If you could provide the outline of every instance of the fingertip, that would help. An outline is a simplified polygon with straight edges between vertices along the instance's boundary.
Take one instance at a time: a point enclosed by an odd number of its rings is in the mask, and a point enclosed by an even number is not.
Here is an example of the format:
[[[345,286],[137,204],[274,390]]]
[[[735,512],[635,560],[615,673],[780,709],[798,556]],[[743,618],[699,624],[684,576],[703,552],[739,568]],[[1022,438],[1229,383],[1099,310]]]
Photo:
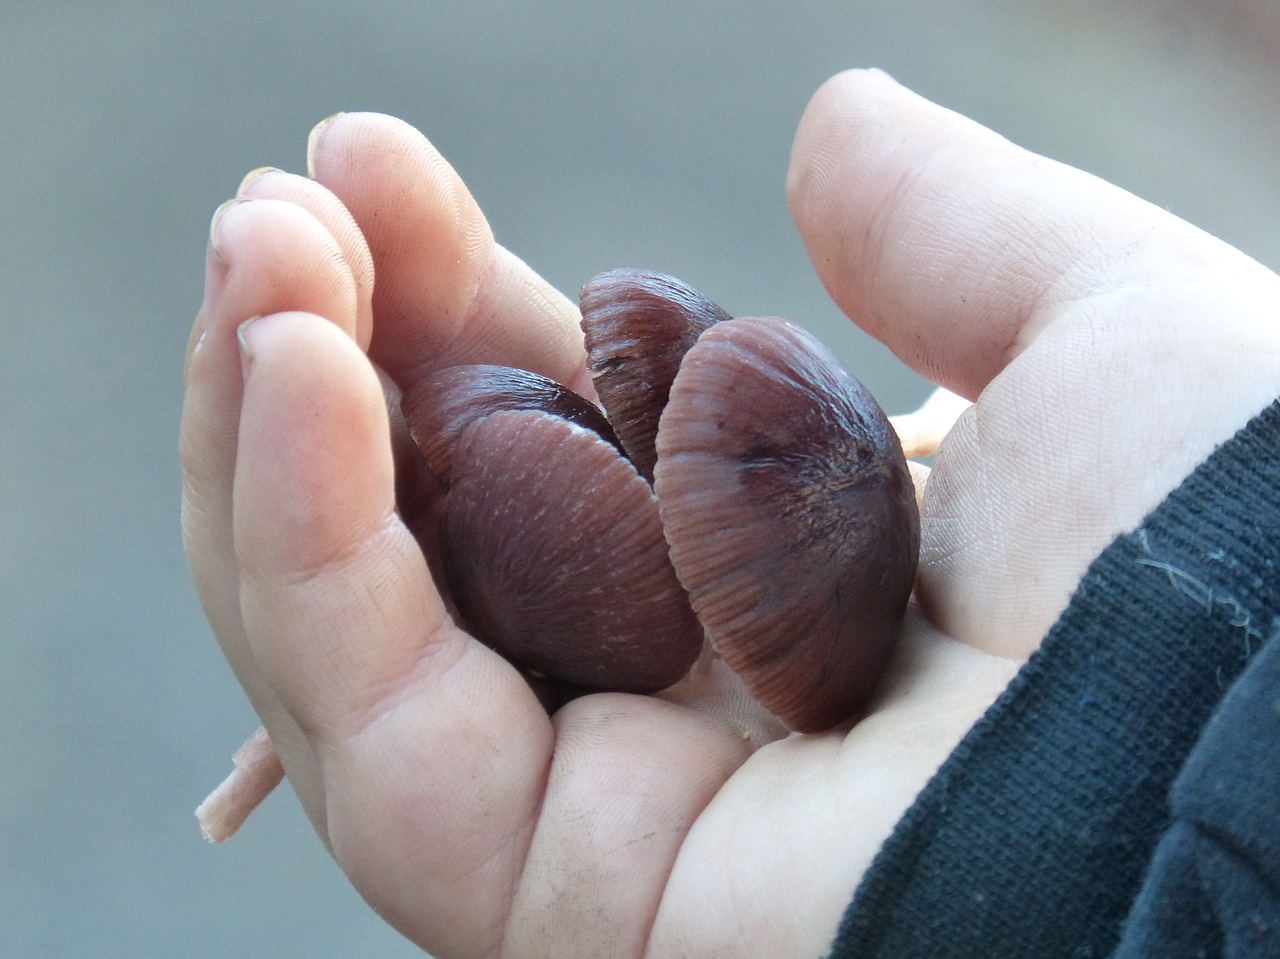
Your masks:
[[[247,378],[249,365],[252,359],[253,348],[249,341],[249,327],[260,317],[252,317],[239,324],[236,330],[236,336],[241,362],[242,379]]]
[[[835,303],[850,318],[928,379],[972,399],[1008,361],[1020,330],[1038,304],[1042,287],[1064,272],[1056,262],[1080,253],[1060,241],[1065,232],[1051,200],[1074,189],[1069,176],[973,121],[920,97],[880,70],[852,70],[833,76],[813,95],[796,132],[787,184],[790,209],[818,276]]]
[[[488,223],[460,176],[425,136],[408,123],[381,113],[347,113],[331,118],[313,138],[309,160],[312,176],[335,194],[349,210],[365,236],[379,273],[373,301],[379,329],[372,348],[377,362],[397,377],[446,351],[459,334],[470,309],[493,266],[495,243]]]
[[[225,323],[237,324],[250,316],[296,309],[325,315],[354,338],[359,324],[360,285],[341,242],[314,213],[295,203],[271,197],[239,197],[219,209],[212,226],[212,243],[217,255],[209,274],[217,295],[206,299],[207,310]]]
[[[222,242],[220,238],[220,226],[223,219],[228,212],[236,206],[244,202],[247,199],[238,195],[225,201],[216,208],[210,220],[207,245],[209,253],[214,263],[220,267],[226,267],[226,260],[222,252]]]
[[[261,372],[272,377],[300,378],[310,384],[332,381],[338,393],[345,389],[350,394],[352,383],[359,383],[365,392],[382,391],[376,372],[363,353],[345,332],[326,317],[302,309],[249,317],[236,326],[236,338],[241,353],[246,379]],[[261,369],[265,363],[267,371]]]
[[[249,171],[242,179],[236,190],[236,197],[253,195],[253,184],[260,178],[265,176],[285,172],[277,168],[269,166],[262,166]]]
[[[876,153],[885,143],[886,126],[902,113],[902,98],[914,96],[881,70],[852,68],[832,76],[813,94],[802,115],[793,143],[786,181],[786,193],[790,212],[817,272],[829,294],[848,316],[877,338],[885,340],[884,332],[875,324],[876,317],[864,308],[856,270],[868,238],[864,235],[848,235],[849,228],[865,230],[873,227],[874,212],[868,214],[861,204],[876,203],[870,198],[881,188],[876,169]],[[901,143],[907,139],[901,133],[895,138]]]
[[[840,101],[847,102],[859,101],[868,103],[885,96],[897,96],[911,93],[883,69],[874,67],[854,67],[837,72],[821,84],[812,96],[805,113],[806,118],[819,113],[833,103]]]
[[[837,73],[821,85],[805,107],[793,143],[787,177],[787,196],[792,215],[807,243],[819,244],[828,233],[839,228],[857,208],[850,209],[860,198],[870,203],[894,183],[881,175],[887,172],[899,177],[907,174],[917,158],[943,146],[971,146],[970,136],[1005,142],[1001,137],[972,121],[923,98],[879,68],[857,68]]]
[[[246,175],[237,192],[237,198],[285,201],[295,205],[313,216],[328,232],[338,247],[355,285],[356,307],[355,338],[366,349],[372,336],[373,322],[372,300],[374,284],[374,266],[370,249],[357,223],[338,197],[321,184],[311,179],[271,167],[261,167]]]
[[[843,139],[851,122],[870,117],[886,97],[908,92],[887,73],[877,68],[854,68],[837,73],[824,82],[811,97],[802,114],[793,143],[787,177],[787,195],[794,214],[807,211],[805,203],[813,194],[811,177],[815,170],[815,162],[831,155],[832,147],[829,142],[834,138]]]
[[[405,121],[381,114],[349,113],[332,118],[312,139],[311,154],[312,174],[346,206],[363,232],[378,272],[373,302],[378,325],[369,350],[372,359],[402,385],[444,365],[471,362],[511,364],[580,385],[584,382],[585,358],[577,308],[513,254],[498,245],[484,215],[460,176],[425,136]]]

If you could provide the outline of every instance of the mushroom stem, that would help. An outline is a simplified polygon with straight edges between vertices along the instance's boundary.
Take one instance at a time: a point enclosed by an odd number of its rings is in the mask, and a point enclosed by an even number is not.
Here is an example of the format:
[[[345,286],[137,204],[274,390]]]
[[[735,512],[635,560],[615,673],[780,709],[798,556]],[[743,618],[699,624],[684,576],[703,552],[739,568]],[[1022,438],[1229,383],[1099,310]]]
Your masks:
[[[943,388],[937,388],[915,412],[890,417],[890,422],[897,433],[906,458],[918,458],[934,455],[945,437],[962,413],[971,406],[971,402]]]
[[[914,460],[908,460],[907,465],[913,485],[916,499],[917,509],[923,513],[924,505],[924,492],[931,470],[929,466]]]
[[[283,778],[284,770],[265,729],[259,727],[233,755],[232,760],[235,767],[230,775],[197,807],[195,814],[205,838],[211,842],[220,843],[233,836],[254,809],[262,803]]]

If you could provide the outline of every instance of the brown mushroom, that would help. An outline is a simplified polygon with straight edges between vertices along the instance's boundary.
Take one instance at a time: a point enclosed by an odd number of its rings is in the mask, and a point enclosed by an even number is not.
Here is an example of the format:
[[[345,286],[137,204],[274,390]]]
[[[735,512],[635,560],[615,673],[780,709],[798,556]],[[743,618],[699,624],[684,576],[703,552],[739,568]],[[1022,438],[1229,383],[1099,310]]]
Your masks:
[[[912,587],[920,539],[914,488],[901,446],[885,414],[866,389],[816,339],[795,325],[776,319],[732,319],[705,297],[668,275],[617,269],[593,280],[583,288],[583,325],[597,392],[627,449],[653,450],[655,486],[672,561],[713,646],[763,705],[797,731],[816,731],[849,718],[873,690],[886,662]],[[634,384],[639,376],[653,379],[648,395]],[[612,405],[621,397],[622,417]]]
[[[808,333],[784,320],[745,318],[724,322],[705,332],[685,358],[673,385],[657,434],[656,491],[673,564],[714,647],[764,706],[797,731],[819,731],[849,718],[872,692],[889,657],[912,586],[919,544],[919,527],[913,483],[892,427],[870,394]]]
[[[476,636],[525,669],[584,689],[652,692],[679,681],[700,653],[704,635],[672,570],[653,491],[615,445],[612,431],[596,407],[550,380],[523,371],[483,366],[450,368],[416,385],[403,400],[410,431],[445,491],[438,537],[444,578],[460,618]]]
[[[476,364],[444,368],[418,382],[407,396],[399,396],[399,405],[409,433],[432,472],[446,491],[452,483],[452,457],[462,432],[474,422],[499,411],[531,410],[546,413],[590,430],[621,451],[619,442],[606,418],[594,404],[551,379],[528,371],[503,366]]]
[[[658,420],[683,357],[706,328],[730,317],[719,306],[675,277],[651,271],[620,269],[600,274],[583,286],[580,295],[582,322],[593,385],[626,452],[642,476],[651,481],[656,460],[655,442]]]
[[[494,648],[538,673],[592,689],[652,690],[677,680],[698,653],[700,622],[714,648],[764,706],[797,731],[823,730],[853,715],[872,691],[889,656],[912,586],[919,542],[914,486],[894,430],[873,397],[809,333],[780,319],[735,319],[672,277],[644,271],[611,271],[584,286],[583,322],[590,363],[606,413],[631,457],[654,462],[655,502],[624,458],[598,436],[567,421],[586,421],[611,440],[593,405],[532,374],[489,367],[449,369],[412,390],[403,403],[411,432],[447,492],[441,543],[448,589],[467,625]],[[688,593],[698,621],[689,617],[676,578]]]

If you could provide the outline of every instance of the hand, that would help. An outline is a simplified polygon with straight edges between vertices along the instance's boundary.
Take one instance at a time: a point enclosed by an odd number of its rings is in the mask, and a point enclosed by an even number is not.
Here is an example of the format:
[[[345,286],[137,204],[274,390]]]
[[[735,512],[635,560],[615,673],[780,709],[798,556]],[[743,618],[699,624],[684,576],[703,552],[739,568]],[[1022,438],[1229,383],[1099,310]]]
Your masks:
[[[365,899],[407,936],[439,956],[822,955],[869,860],[927,779],[1039,642],[1090,561],[1116,533],[1136,525],[1205,455],[1275,396],[1280,383],[1279,280],[1236,251],[1111,186],[1022,150],[871,72],[839,75],[816,94],[799,127],[788,182],[791,208],[821,278],[842,310],[929,378],[977,401],[946,439],[927,488],[919,585],[894,665],[868,715],[852,727],[755,746],[769,728],[751,708],[725,709],[718,673],[688,683],[678,697],[587,695],[548,717],[517,672],[451,623],[415,542],[396,514],[387,421],[371,357],[403,384],[437,366],[475,360],[523,366],[589,391],[573,306],[498,245],[459,178],[419,135],[390,118],[345,114],[319,127],[309,143],[310,180],[273,171],[250,178],[213,224],[206,297],[192,335],[182,433],[185,538],[193,574],[215,633],[265,725],[313,825]]]

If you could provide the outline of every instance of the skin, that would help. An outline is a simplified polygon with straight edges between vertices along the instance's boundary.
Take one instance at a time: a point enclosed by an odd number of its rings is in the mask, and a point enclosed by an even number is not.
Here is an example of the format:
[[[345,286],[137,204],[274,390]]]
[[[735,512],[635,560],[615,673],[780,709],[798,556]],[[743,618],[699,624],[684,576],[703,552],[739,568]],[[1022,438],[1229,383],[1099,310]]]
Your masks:
[[[415,544],[395,514],[385,412],[368,353],[404,383],[439,365],[472,360],[527,366],[582,390],[586,382],[575,308],[498,245],[459,177],[418,133],[387,117],[342,114],[319,127],[309,143],[309,180],[274,171],[251,177],[213,223],[205,297],[191,339],[181,440],[184,530],[192,572],[216,636],[275,742],[295,791],[332,855],[373,908],[435,956],[812,956],[823,955],[864,868],[925,781],[1041,640],[1091,559],[1119,532],[1134,527],[1201,459],[1280,392],[1280,279],[1233,249],[1112,186],[1024,150],[868,71],[835,76],[815,94],[799,126],[786,185],[792,212],[819,276],[839,306],[913,368],[976,402],[947,438],[926,492],[920,581],[895,663],[876,702],[857,725],[753,748],[769,727],[746,706],[724,707],[726,678],[714,669],[685,685],[676,701],[616,694],[583,697],[548,718],[514,670],[452,625]]]

